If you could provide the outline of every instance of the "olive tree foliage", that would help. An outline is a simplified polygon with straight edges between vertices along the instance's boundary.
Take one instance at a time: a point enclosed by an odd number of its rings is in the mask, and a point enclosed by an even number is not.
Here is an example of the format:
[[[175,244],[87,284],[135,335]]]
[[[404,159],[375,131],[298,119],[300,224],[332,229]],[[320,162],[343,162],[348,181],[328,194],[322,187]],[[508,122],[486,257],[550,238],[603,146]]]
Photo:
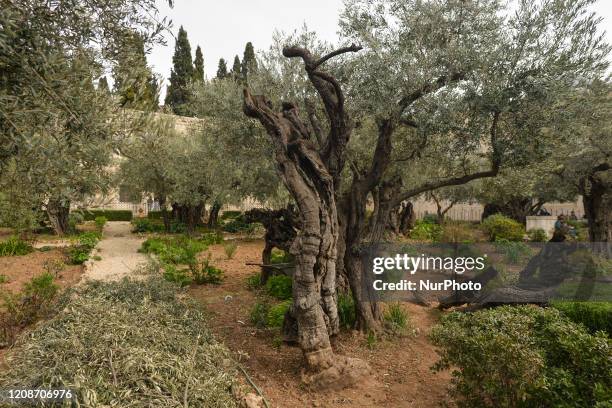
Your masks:
[[[59,234],[67,232],[67,218],[70,204],[103,189],[108,183],[106,167],[110,162],[110,155],[120,139],[129,133],[134,124],[121,113],[105,92],[97,92],[93,84],[103,73],[103,67],[114,63],[125,33],[137,32],[145,44],[155,40],[166,22],[158,20],[154,1],[110,0],[45,2],[33,0],[5,0],[0,8],[0,65],[2,69],[0,79],[0,186],[3,214],[17,214],[31,211],[29,218],[33,219],[35,213],[45,209],[47,219]],[[20,200],[13,200],[15,180],[22,191]],[[14,225],[15,219],[2,222]]]
[[[589,224],[589,238],[591,242],[607,243],[609,252],[612,239],[612,139],[612,85],[609,78],[591,81],[583,81],[559,100],[559,106],[564,114],[552,130],[563,138],[567,138],[569,142],[558,147],[553,157],[557,166],[552,172],[558,183],[582,196],[585,214]]]

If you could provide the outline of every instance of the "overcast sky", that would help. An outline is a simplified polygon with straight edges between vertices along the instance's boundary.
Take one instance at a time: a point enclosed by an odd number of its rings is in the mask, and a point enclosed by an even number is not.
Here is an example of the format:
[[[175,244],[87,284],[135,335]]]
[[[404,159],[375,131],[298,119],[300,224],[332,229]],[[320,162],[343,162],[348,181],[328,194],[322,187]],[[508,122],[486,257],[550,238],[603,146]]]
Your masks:
[[[188,34],[193,54],[197,45],[202,47],[207,79],[215,76],[219,59],[225,58],[230,69],[235,55],[242,57],[245,45],[248,41],[252,42],[256,50],[267,49],[270,45],[274,29],[291,32],[306,23],[309,29],[316,32],[320,38],[334,43],[337,39],[337,25],[339,13],[342,7],[342,0],[175,0],[174,8],[170,9],[167,5],[167,0],[157,0],[162,15],[168,16],[173,22],[175,35],[182,24]],[[168,32],[166,36],[167,46],[156,46],[148,57],[149,62],[155,72],[162,76],[166,85],[170,74],[171,62],[174,46],[174,39]],[[612,0],[599,0],[594,10],[604,18],[604,26],[607,32],[608,41],[612,43]],[[165,92],[163,88],[161,102]]]

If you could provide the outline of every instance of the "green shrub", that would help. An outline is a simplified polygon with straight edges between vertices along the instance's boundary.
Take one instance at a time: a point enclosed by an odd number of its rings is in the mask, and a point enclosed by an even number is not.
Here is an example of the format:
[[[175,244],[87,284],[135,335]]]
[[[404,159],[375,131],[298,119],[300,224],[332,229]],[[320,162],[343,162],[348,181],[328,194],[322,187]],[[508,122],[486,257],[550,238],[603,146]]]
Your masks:
[[[414,227],[410,233],[410,238],[421,241],[438,241],[442,233],[442,227],[437,224],[424,219],[422,220],[417,220]]]
[[[94,221],[96,217],[103,216],[109,221],[132,221],[132,211],[128,210],[87,210],[83,212],[83,216],[85,221]]]
[[[33,252],[34,248],[27,242],[22,240],[15,236],[10,236],[6,241],[0,242],[0,257],[9,256],[20,256],[28,254]]]
[[[573,321],[584,325],[593,333],[599,330],[607,332],[608,336],[612,336],[612,302],[577,302],[561,301],[552,303],[552,307],[556,308]]]
[[[276,298],[280,300],[285,300],[291,298],[292,294],[292,278],[288,276],[284,275],[278,275],[274,276],[271,276],[266,283],[266,287],[267,293],[271,296]]]
[[[242,212],[240,211],[225,211],[221,214],[220,219],[220,220],[224,220],[233,219],[240,217],[242,214]]]
[[[355,306],[353,297],[349,294],[338,293],[337,306],[340,325],[343,328],[350,329],[354,327],[356,319],[355,312]]]
[[[73,233],[77,231],[76,226],[79,224],[83,223],[84,219],[84,218],[83,214],[79,211],[73,211],[75,212],[70,212],[68,219],[68,226],[69,232]]]
[[[258,328],[263,328],[267,326],[267,319],[268,313],[270,309],[269,304],[259,302],[255,304],[250,313],[250,320],[253,325]]]
[[[161,211],[149,211],[147,215],[147,218],[150,219],[159,220],[163,219]]]
[[[132,231],[134,233],[160,232],[164,232],[164,225],[158,221],[145,218],[137,218],[131,221],[133,226]]]
[[[218,231],[213,231],[215,232],[204,232],[199,240],[207,245],[212,245],[219,244],[223,243],[223,235],[222,233]]]
[[[531,306],[504,306],[470,313],[450,313],[442,318],[441,324],[433,328],[430,336],[440,355],[440,359],[434,366],[435,371],[452,369],[453,383],[452,394],[458,407],[519,407],[523,408],[558,407],[603,407],[612,396],[612,378],[610,374],[612,367],[609,337],[601,332],[591,336],[583,326],[574,323],[554,308],[545,309]]]
[[[0,284],[8,283],[9,282],[9,278],[4,274],[0,274]]]
[[[514,242],[508,241],[504,239],[498,239],[495,243],[496,249],[501,252],[504,256],[507,262],[511,264],[518,264],[520,260],[530,255],[531,254],[531,250],[529,246],[523,242]]]
[[[482,222],[482,226],[491,241],[503,240],[512,241],[522,241],[525,233],[524,228],[522,224],[512,219],[501,214],[495,214],[488,217]]]
[[[422,222],[432,224],[438,224],[438,218],[436,214],[425,214],[422,219]]]
[[[188,285],[192,283],[192,279],[189,275],[189,271],[184,269],[179,270],[175,265],[171,264],[167,263],[163,265],[164,272],[163,275],[164,279],[170,282],[176,283],[183,287]]]
[[[183,236],[176,236],[178,237],[150,238],[143,242],[140,252],[157,254],[162,263],[182,264],[189,265],[196,263],[196,255],[200,252],[204,251],[207,247],[207,243],[198,240]]]
[[[170,223],[170,225],[169,232],[172,233],[177,234],[181,234],[187,232],[187,225],[181,222],[174,221]]]
[[[93,249],[96,245],[101,239],[102,237],[100,232],[92,231],[79,234],[78,239],[79,245],[89,249],[89,250]]]
[[[246,222],[242,216],[238,216],[237,218],[229,220],[222,225],[222,230],[229,233],[252,233],[255,228],[255,224],[250,223]]]
[[[238,247],[236,243],[234,242],[228,242],[223,246],[224,250],[225,253],[228,260],[232,259]]]
[[[284,321],[285,315],[290,308],[293,300],[288,300],[272,306],[268,310],[266,321],[268,327],[281,327]]]
[[[200,263],[196,263],[189,266],[193,277],[194,282],[198,284],[220,284],[223,279],[223,271],[220,269],[215,267],[210,264],[210,255],[206,260]]]
[[[400,302],[389,304],[383,316],[384,318],[385,326],[392,332],[396,334],[401,334],[405,332],[408,328],[409,324],[409,318],[405,310],[402,308]]]
[[[81,265],[89,259],[89,255],[91,250],[90,248],[78,245],[80,246],[71,246],[68,250],[69,263],[73,265]]]
[[[544,242],[548,241],[548,237],[546,233],[543,229],[532,229],[528,231],[529,240],[533,242]]]
[[[261,287],[261,276],[260,272],[250,276],[246,279],[247,288],[251,290],[253,290],[257,289]]]
[[[97,216],[94,221],[97,229],[101,231],[104,227],[108,220],[105,216]]]

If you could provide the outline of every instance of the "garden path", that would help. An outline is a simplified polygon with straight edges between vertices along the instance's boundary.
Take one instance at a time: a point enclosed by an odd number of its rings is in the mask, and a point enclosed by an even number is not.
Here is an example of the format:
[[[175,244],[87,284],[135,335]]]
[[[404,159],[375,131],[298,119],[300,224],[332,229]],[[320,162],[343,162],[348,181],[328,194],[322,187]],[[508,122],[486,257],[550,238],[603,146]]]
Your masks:
[[[103,232],[103,237],[94,250],[92,256],[86,265],[86,269],[82,280],[99,280],[112,281],[119,280],[125,276],[132,275],[139,265],[147,261],[146,256],[138,251],[144,239],[137,236],[131,233],[131,224],[128,222],[116,222],[108,222],[105,226]],[[102,257],[98,260],[95,260],[95,256]]]

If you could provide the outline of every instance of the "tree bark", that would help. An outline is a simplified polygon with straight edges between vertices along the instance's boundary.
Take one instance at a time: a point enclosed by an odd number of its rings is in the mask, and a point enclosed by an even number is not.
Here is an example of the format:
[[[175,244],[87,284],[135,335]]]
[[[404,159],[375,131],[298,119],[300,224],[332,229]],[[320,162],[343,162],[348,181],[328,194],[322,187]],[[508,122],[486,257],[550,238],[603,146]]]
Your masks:
[[[594,173],[581,180],[580,188],[583,200],[585,215],[588,221],[589,235],[589,241],[597,243],[608,243],[612,242],[612,182],[608,181],[605,173]],[[612,177],[612,174],[607,175]]]
[[[221,208],[221,204],[216,201],[212,205],[208,219],[207,226],[207,227],[212,229],[213,228],[217,227],[218,223],[218,216]]]
[[[50,223],[56,234],[62,236],[70,232],[69,218],[70,206],[69,202],[62,201],[62,200],[57,198],[53,198],[48,201],[46,208],[47,210],[47,215],[49,219]]]

